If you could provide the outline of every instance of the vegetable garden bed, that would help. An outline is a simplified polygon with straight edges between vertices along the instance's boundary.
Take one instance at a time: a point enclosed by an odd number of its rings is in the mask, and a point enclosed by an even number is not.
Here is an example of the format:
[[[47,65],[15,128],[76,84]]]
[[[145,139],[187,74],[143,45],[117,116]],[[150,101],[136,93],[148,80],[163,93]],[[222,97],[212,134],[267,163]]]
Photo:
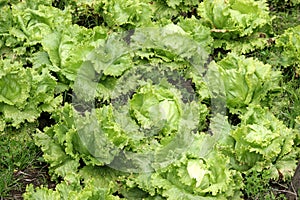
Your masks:
[[[300,0],[203,0],[171,0],[163,1],[131,0],[92,1],[84,0],[23,0],[0,1],[0,156],[0,171],[3,177],[0,181],[0,199],[153,199],[187,200],[216,199],[298,199],[299,179],[297,164],[299,160],[300,92],[299,86],[300,42]]]

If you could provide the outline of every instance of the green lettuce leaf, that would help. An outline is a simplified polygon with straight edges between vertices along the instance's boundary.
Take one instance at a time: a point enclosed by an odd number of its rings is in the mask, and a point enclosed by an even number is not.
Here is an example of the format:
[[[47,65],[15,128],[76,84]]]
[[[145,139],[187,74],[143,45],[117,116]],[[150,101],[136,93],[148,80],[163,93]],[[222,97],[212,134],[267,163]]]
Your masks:
[[[9,60],[4,60],[1,65],[0,82],[1,87],[0,100],[1,107],[0,110],[3,114],[0,118],[9,123],[14,127],[19,127],[21,123],[26,122],[34,122],[39,116],[43,112],[51,112],[55,110],[62,100],[60,95],[55,96],[56,80],[49,72],[46,68],[40,72],[38,72],[31,68],[23,68],[22,63],[16,63],[10,64]]]
[[[282,49],[282,54],[280,58],[280,64],[285,67],[290,66],[299,66],[300,62],[299,56],[300,54],[300,36],[299,32],[300,30],[300,26],[295,26],[297,27],[290,28],[287,30],[281,35],[276,38],[276,46],[281,49]],[[299,71],[299,67],[297,67],[298,73]]]
[[[269,16],[269,10],[266,1],[244,0],[231,0],[227,1],[221,0],[206,0],[199,4],[198,11],[199,15],[201,16],[205,25],[211,28],[212,36],[216,39],[214,45],[215,48],[223,48],[228,50],[232,50],[237,53],[246,53],[255,49],[264,47],[267,43],[269,33],[271,33],[271,23],[273,18]]]
[[[240,194],[239,190],[244,186],[241,182],[242,179],[240,174],[236,171],[228,168],[229,161],[229,157],[225,156],[219,152],[213,151],[204,158],[197,156],[192,152],[199,152],[195,149],[191,149],[187,151],[186,156],[165,168],[163,168],[154,173],[144,174],[139,175],[135,180],[140,187],[145,189],[154,195],[155,191],[168,199],[239,199]],[[199,146],[206,144],[204,138],[210,136],[203,136],[203,135],[194,139],[192,147],[199,149]],[[192,154],[188,154],[191,150]]]
[[[10,105],[14,105],[18,107],[18,108],[22,108],[24,106],[24,102],[29,98],[30,94],[32,80],[32,76],[30,72],[30,69],[24,69],[21,64],[22,63],[15,63],[14,65],[10,65],[9,60],[4,60],[6,61],[1,62],[0,69],[0,86],[1,90],[0,95],[0,102]]]
[[[57,184],[55,190],[49,190],[44,187],[34,188],[30,184],[26,189],[26,193],[23,195],[24,199],[32,200],[33,199],[74,199],[79,200],[84,199],[115,200],[122,199],[118,196],[111,194],[116,191],[117,186],[116,181],[121,181],[122,179],[118,172],[116,172],[108,168],[96,168],[91,166],[87,166],[82,168],[79,173],[73,175],[77,180],[81,179],[82,183],[81,185],[79,181],[73,181],[66,179],[60,183]]]
[[[291,176],[290,172],[281,167],[284,162],[289,166],[294,165],[292,168],[296,166],[295,160],[291,159],[291,163],[286,162],[288,157],[294,157],[295,155],[293,151],[294,140],[296,136],[292,130],[288,128],[279,120],[266,108],[262,108],[259,106],[252,106],[247,109],[248,110],[241,118],[241,123],[231,134],[235,141],[233,146],[233,166],[238,170],[248,170],[252,168],[257,171],[261,171],[265,168],[271,168],[271,171],[276,169],[282,174],[276,173],[274,174],[273,178],[276,179],[280,176],[289,177]]]
[[[168,90],[166,88],[160,87],[151,86],[149,83],[136,92],[130,101],[131,111],[136,119],[140,123],[143,128],[150,128],[150,127],[158,124],[158,123],[166,121],[166,125],[162,126],[169,131],[176,130],[178,129],[178,122],[181,116],[181,108],[179,100],[182,97],[175,97],[176,91]]]
[[[152,16],[152,11],[149,3],[145,1],[135,0],[131,1],[121,0],[115,1],[117,0],[114,0],[110,1],[106,1],[103,7],[103,9],[104,19],[108,26],[111,27],[126,25],[129,25],[131,28],[150,25],[152,24],[151,20]]]
[[[217,63],[222,80],[224,84],[225,89],[227,106],[232,113],[240,112],[244,112],[246,107],[251,104],[260,104],[266,97],[268,92],[274,90],[278,89],[278,86],[281,75],[279,71],[272,70],[272,67],[259,61],[252,58],[246,58],[243,56],[238,56],[235,54],[229,54],[227,57]],[[215,65],[213,62],[209,65]]]

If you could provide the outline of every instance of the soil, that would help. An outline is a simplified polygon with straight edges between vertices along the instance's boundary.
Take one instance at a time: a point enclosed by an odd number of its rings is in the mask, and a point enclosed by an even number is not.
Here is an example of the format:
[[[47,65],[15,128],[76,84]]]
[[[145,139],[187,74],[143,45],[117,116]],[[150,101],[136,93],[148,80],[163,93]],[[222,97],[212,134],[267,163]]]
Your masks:
[[[18,171],[14,172],[14,176],[15,180],[19,183],[16,184],[15,189],[11,190],[10,197],[0,198],[2,200],[21,200],[23,199],[22,195],[26,190],[26,186],[32,183],[34,187],[42,186],[40,185],[46,186],[50,189],[54,189],[56,184],[54,183],[56,182],[51,181],[50,175],[48,173],[48,169],[47,165],[43,165],[45,166],[34,167],[30,167],[22,171]]]
[[[286,196],[288,200],[298,200],[298,196],[297,193],[300,189],[300,161],[299,161],[296,169],[295,172],[294,176],[290,185],[289,190],[290,192],[287,193]]]

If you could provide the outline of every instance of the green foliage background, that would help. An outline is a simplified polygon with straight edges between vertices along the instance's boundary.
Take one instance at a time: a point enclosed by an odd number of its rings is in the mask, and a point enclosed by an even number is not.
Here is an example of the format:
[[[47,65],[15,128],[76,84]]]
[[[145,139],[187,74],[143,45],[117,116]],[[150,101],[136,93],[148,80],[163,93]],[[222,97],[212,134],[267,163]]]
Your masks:
[[[299,155],[299,67],[300,49],[299,0],[278,1],[232,0],[187,0],[150,1],[144,0],[80,1],[39,1],[28,0],[24,1],[0,1],[0,133],[2,146],[14,147],[18,144],[28,145],[28,153],[42,150],[43,161],[49,165],[49,173],[56,184],[55,191],[44,186],[36,187],[28,185],[23,199],[198,199],[282,198],[282,194],[267,189],[271,182],[288,182],[293,175]],[[151,149],[157,154],[167,147],[176,158],[174,162],[159,166],[154,163],[149,173],[135,173],[111,168],[121,151],[144,153]],[[0,172],[12,174],[15,168],[21,170],[27,167],[25,163],[38,159],[33,156],[26,159],[18,149],[13,151],[2,148],[1,153],[4,161],[0,163]],[[84,92],[80,101],[89,105],[91,98],[97,100],[93,108],[96,118],[87,115],[81,116],[79,110],[86,111],[91,108],[81,107],[72,101],[72,94],[79,88]],[[127,50],[128,43],[118,40],[118,34],[135,30],[130,39],[130,45],[144,43],[148,45],[125,55],[119,56]],[[102,140],[97,130],[88,130],[90,118],[97,119],[108,140]],[[226,113],[213,114],[213,101],[217,97],[226,104]],[[181,147],[180,143],[169,143],[178,135],[191,139],[190,145],[183,151],[177,152]],[[78,78],[97,79],[95,95],[90,96],[91,87],[80,82]],[[186,102],[185,95],[190,95],[189,88],[174,87],[169,80],[189,85],[195,96]],[[201,75],[207,73],[208,80],[219,80],[224,86],[224,91],[206,82]],[[152,108],[168,107],[166,116],[153,113]],[[1,196],[7,196],[9,185],[0,184]],[[205,52],[195,55],[190,40]],[[131,98],[125,106],[118,100],[121,96]],[[200,71],[195,70],[193,63],[203,66]],[[88,147],[94,145],[96,151],[92,153]],[[138,34],[147,35],[147,39],[139,38]],[[146,131],[157,126],[159,131]],[[164,123],[158,125],[154,119],[158,119]],[[142,71],[149,76],[139,77]],[[289,22],[282,25],[281,18]],[[150,27],[163,32],[151,31]],[[9,155],[18,155],[17,160]],[[287,10],[293,10],[290,16]],[[135,165],[134,157],[130,157]],[[17,138],[24,137],[24,141]]]

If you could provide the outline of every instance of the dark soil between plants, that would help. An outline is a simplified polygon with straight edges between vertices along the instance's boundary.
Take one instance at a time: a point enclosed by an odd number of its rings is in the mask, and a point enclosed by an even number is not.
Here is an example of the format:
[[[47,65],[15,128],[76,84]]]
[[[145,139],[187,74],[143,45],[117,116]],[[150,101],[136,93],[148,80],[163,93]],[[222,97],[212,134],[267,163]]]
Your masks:
[[[23,198],[23,194],[26,190],[26,186],[30,184],[33,184],[35,188],[36,187],[41,186],[41,185],[46,186],[50,189],[54,189],[56,184],[55,182],[51,181],[50,175],[48,173],[48,168],[47,165],[46,165],[35,167],[31,166],[24,170],[19,170],[14,172],[14,178],[17,182],[13,187],[13,188],[10,192],[10,197],[0,197],[0,200],[22,200]]]

